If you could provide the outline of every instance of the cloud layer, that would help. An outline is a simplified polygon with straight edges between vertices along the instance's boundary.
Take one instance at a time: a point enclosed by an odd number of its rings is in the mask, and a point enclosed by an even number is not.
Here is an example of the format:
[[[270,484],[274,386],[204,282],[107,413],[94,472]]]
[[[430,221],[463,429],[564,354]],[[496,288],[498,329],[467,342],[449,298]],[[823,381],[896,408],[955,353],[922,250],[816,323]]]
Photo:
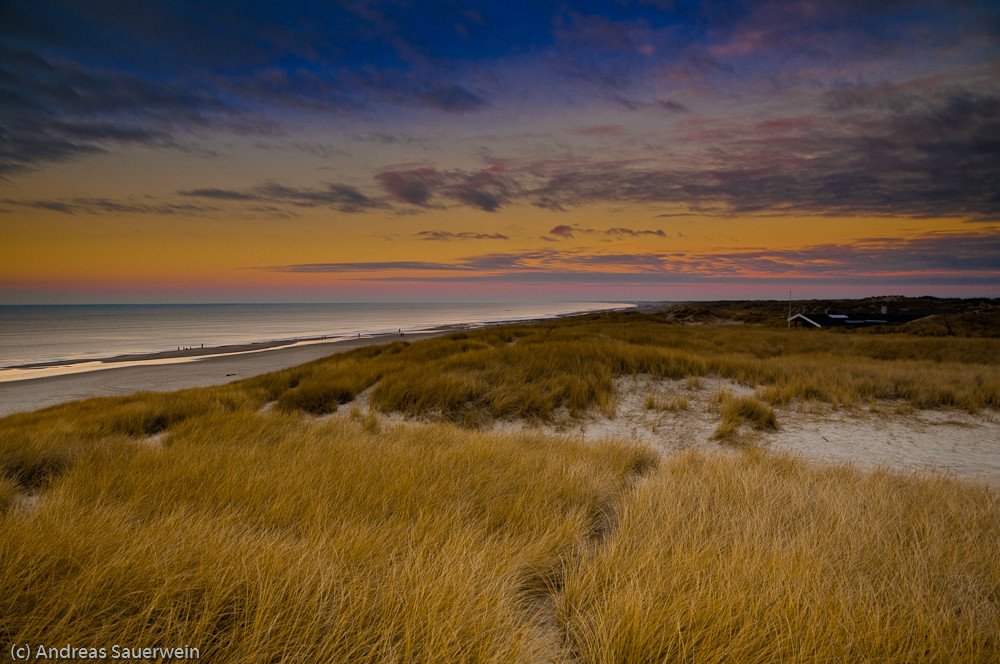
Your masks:
[[[795,250],[771,250],[757,249],[703,254],[673,253],[650,253],[600,254],[581,249],[567,250],[547,249],[523,252],[482,254],[448,262],[412,261],[338,262],[274,266],[260,269],[277,272],[345,275],[355,279],[402,281],[486,281],[497,282],[638,284],[677,283],[735,283],[766,282],[791,283],[820,279],[833,284],[855,284],[875,281],[880,284],[920,283],[1000,285],[1000,237],[977,233],[933,233],[903,241],[887,238],[872,238],[853,244],[823,244]]]
[[[982,0],[888,0],[884,2],[791,0],[516,0],[497,3],[371,1],[254,3],[183,0],[142,4],[39,0],[0,3],[0,221],[16,241],[41,241],[36,220],[67,230],[57,241],[73,242],[82,227],[117,233],[130,222],[151,230],[159,218],[199,217],[203,240],[265,247],[280,231],[285,254],[263,273],[340,275],[346,280],[644,284],[806,280],[997,284],[1000,229],[1000,5]],[[752,247],[755,224],[766,222],[772,239],[781,224],[802,224],[779,249]],[[340,254],[316,255],[331,244]]]

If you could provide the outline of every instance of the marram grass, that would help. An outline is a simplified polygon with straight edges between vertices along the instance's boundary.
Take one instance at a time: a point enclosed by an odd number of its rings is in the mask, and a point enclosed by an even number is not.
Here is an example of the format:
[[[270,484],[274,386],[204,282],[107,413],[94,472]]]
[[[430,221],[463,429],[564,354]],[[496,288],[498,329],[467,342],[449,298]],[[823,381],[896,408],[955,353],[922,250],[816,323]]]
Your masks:
[[[778,428],[777,418],[773,408],[755,397],[737,397],[727,390],[723,390],[715,395],[714,399],[720,411],[721,422],[712,437],[717,440],[725,442],[734,440],[742,427],[746,425],[757,431],[774,430]]]
[[[371,431],[347,418],[319,424],[279,413],[219,412],[190,418],[172,429],[159,446],[127,439],[89,449],[42,491],[31,511],[10,508],[0,522],[3,544],[0,566],[0,612],[5,642],[109,646],[116,643],[190,644],[208,661],[449,662],[556,662],[565,652],[557,633],[547,627],[546,589],[611,513],[634,475],[654,465],[657,457],[647,449],[625,445],[589,446],[571,441],[525,436],[489,436],[438,425]]]
[[[351,400],[362,390],[375,385],[370,401],[376,408],[476,427],[498,419],[548,420],[562,408],[572,416],[594,407],[611,416],[616,406],[615,377],[642,374],[659,378],[686,379],[694,387],[704,376],[715,375],[754,388],[770,405],[821,402],[837,407],[865,407],[876,401],[895,401],[916,408],[959,408],[971,411],[1000,408],[1000,338],[933,338],[899,334],[878,336],[753,326],[684,326],[649,315],[621,313],[477,330],[411,344],[401,343],[338,355],[247,383],[286,410],[321,414]]]
[[[690,452],[665,461],[625,504],[614,532],[581,564],[569,568],[558,611],[580,662],[598,664],[638,662],[994,662],[1000,659],[1000,501],[994,491],[939,477],[905,476],[887,472],[866,473],[842,467],[815,467],[791,458],[751,450],[739,453],[706,455]]]
[[[640,373],[685,380],[693,390],[711,373],[757,389],[754,397],[719,396],[720,426],[768,428],[776,423],[771,405],[796,401],[851,406],[889,398],[901,407],[997,408],[1000,403],[998,340],[812,333],[741,326],[692,328],[637,315],[599,315],[538,325],[495,328],[425,341],[367,348],[225,386],[85,401],[0,419],[0,635],[5,643],[191,645],[212,662],[841,662],[1000,662],[1000,503],[994,489],[943,478],[815,466],[749,449],[710,455],[688,454],[662,461],[647,448],[621,441],[597,445],[536,435],[503,436],[473,429],[496,418],[547,419],[558,410],[615,409],[615,377]],[[339,408],[369,387],[375,408],[460,423],[388,427],[375,412]],[[677,398],[651,408],[682,408]]]

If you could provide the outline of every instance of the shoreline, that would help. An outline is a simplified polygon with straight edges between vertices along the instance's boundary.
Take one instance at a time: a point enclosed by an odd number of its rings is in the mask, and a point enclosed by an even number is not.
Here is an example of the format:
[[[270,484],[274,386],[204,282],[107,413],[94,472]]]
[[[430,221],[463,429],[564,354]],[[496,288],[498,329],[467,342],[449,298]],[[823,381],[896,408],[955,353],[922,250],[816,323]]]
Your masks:
[[[447,332],[481,326],[481,324],[449,324],[417,329],[405,329],[400,332],[364,332],[302,337],[220,345],[216,346],[184,347],[173,350],[127,353],[118,355],[87,358],[76,358],[38,361],[0,368],[0,373],[12,370],[26,370],[71,367],[83,364],[117,365],[153,362],[161,360],[175,360],[179,363],[187,360],[252,353],[277,349],[319,344],[403,336],[407,334],[424,334],[432,332]],[[90,369],[96,371],[111,367]],[[12,381],[33,379],[28,377]]]
[[[405,332],[404,336],[394,333],[324,340],[308,343],[275,346],[225,354],[201,354],[181,358],[175,357],[161,358],[138,364],[121,359],[118,366],[111,365],[75,373],[30,377],[0,382],[0,417],[33,411],[73,401],[95,397],[127,395],[145,391],[162,392],[224,384],[299,365],[334,354],[358,348],[412,338],[423,339],[446,335],[464,326],[440,326],[426,330]]]
[[[145,391],[164,392],[224,384],[299,365],[337,353],[371,345],[435,337],[466,329],[513,324],[525,324],[593,313],[597,311],[646,310],[642,303],[622,303],[620,309],[590,310],[543,317],[461,323],[447,323],[418,328],[402,328],[402,332],[391,332],[340,334],[334,336],[276,340],[148,353],[135,353],[104,357],[36,362],[0,369],[0,418],[93,397],[122,396]],[[20,376],[11,375],[14,371],[27,373]]]
[[[177,362],[183,362],[199,358],[261,352],[274,349],[361,339],[380,338],[385,335],[424,334],[430,332],[459,330],[510,324],[532,323],[544,320],[552,320],[604,311],[619,311],[633,309],[637,311],[647,311],[651,309],[648,303],[624,302],[614,308],[585,310],[532,317],[444,323],[401,327],[394,333],[391,328],[371,330],[353,330],[320,335],[259,340],[208,346],[195,346],[179,347],[175,350],[145,350],[111,355],[35,360],[0,367],[0,383],[15,382],[59,375],[72,375],[78,371],[67,371],[60,373],[43,373],[13,377],[15,372],[78,367],[89,364],[83,371],[100,371],[111,367],[105,365],[127,366],[173,360]]]

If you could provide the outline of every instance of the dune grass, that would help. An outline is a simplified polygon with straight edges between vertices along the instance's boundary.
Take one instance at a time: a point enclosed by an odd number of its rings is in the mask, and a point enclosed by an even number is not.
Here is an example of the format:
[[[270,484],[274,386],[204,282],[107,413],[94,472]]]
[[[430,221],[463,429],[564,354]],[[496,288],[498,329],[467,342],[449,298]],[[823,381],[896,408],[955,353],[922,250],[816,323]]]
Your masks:
[[[724,441],[733,441],[744,425],[748,425],[753,429],[758,431],[769,430],[776,430],[778,426],[776,415],[773,409],[767,404],[754,397],[737,397],[727,390],[720,390],[713,399],[720,411],[720,423],[712,437],[717,440]]]
[[[171,429],[158,447],[122,437],[81,453],[67,471],[43,491],[29,515],[10,509],[0,522],[4,545],[0,563],[0,612],[5,642],[64,644],[189,644],[207,661],[506,662],[552,661],[562,655],[563,644],[545,624],[551,611],[543,599],[578,547],[600,529],[633,476],[656,463],[652,451],[632,446],[589,446],[559,439],[489,436],[440,425],[374,431],[346,417],[321,424],[283,413],[218,412],[191,417]]]
[[[884,472],[866,473],[842,467],[819,467],[752,449],[743,453],[706,455],[690,452],[665,461],[622,510],[617,530],[587,560],[569,569],[558,610],[580,662],[590,664],[623,662],[996,662],[1000,654],[1000,501],[995,492],[939,477],[910,477]]]
[[[671,398],[659,399],[654,395],[648,395],[645,402],[645,406],[647,410],[669,411],[674,412],[684,411],[688,410],[690,403],[687,396],[682,395]]]
[[[845,406],[890,398],[903,407],[997,408],[998,340],[811,333],[744,326],[690,327],[647,316],[615,314],[476,331],[423,341],[366,348],[225,386],[84,401],[0,419],[0,630],[4,643],[192,645],[206,662],[328,662],[995,661],[1000,658],[1000,506],[994,490],[946,479],[822,467],[734,447],[719,456],[685,455],[660,462],[656,452],[624,441],[595,444],[537,435],[504,436],[474,429],[499,417],[544,420],[559,411],[614,410],[616,376],[641,374],[685,380],[688,390],[702,389],[708,375],[724,376],[756,388],[755,397],[717,396],[721,427],[764,429],[777,425],[772,404],[800,401]],[[452,422],[389,427],[375,411],[340,408],[369,387],[374,408]],[[688,397],[676,395],[651,407],[680,409]]]
[[[787,405],[797,402],[822,402],[835,407],[863,407],[880,400],[899,401],[915,408],[959,408],[971,411],[1000,408],[1000,338],[934,338],[900,334],[880,335],[777,329],[760,326],[687,326],[646,314],[610,313],[565,320],[478,330],[410,345],[398,342],[382,351],[366,349],[364,355],[350,353],[320,361],[285,374],[288,387],[271,387],[272,394],[283,407],[314,413],[328,412],[374,384],[370,402],[378,409],[478,426],[499,419],[549,420],[563,408],[571,417],[593,407],[612,415],[616,407],[615,377],[644,374],[659,378],[686,379],[692,387],[711,374],[759,389],[761,397],[771,405]]]

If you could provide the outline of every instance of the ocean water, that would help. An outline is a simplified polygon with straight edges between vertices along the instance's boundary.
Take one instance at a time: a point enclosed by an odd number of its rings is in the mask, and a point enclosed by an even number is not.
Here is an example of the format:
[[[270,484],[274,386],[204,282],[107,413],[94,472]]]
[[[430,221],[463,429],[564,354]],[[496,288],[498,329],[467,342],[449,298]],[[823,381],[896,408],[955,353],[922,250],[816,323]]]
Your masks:
[[[620,303],[584,302],[549,302],[545,303],[409,303],[136,305],[104,305],[0,306],[0,369],[38,362],[97,359],[126,354],[159,352],[203,345],[207,348],[224,345],[281,340],[294,340],[325,336],[331,338],[382,333],[396,330],[411,331],[451,324],[483,324],[549,317],[578,312],[627,307]]]

